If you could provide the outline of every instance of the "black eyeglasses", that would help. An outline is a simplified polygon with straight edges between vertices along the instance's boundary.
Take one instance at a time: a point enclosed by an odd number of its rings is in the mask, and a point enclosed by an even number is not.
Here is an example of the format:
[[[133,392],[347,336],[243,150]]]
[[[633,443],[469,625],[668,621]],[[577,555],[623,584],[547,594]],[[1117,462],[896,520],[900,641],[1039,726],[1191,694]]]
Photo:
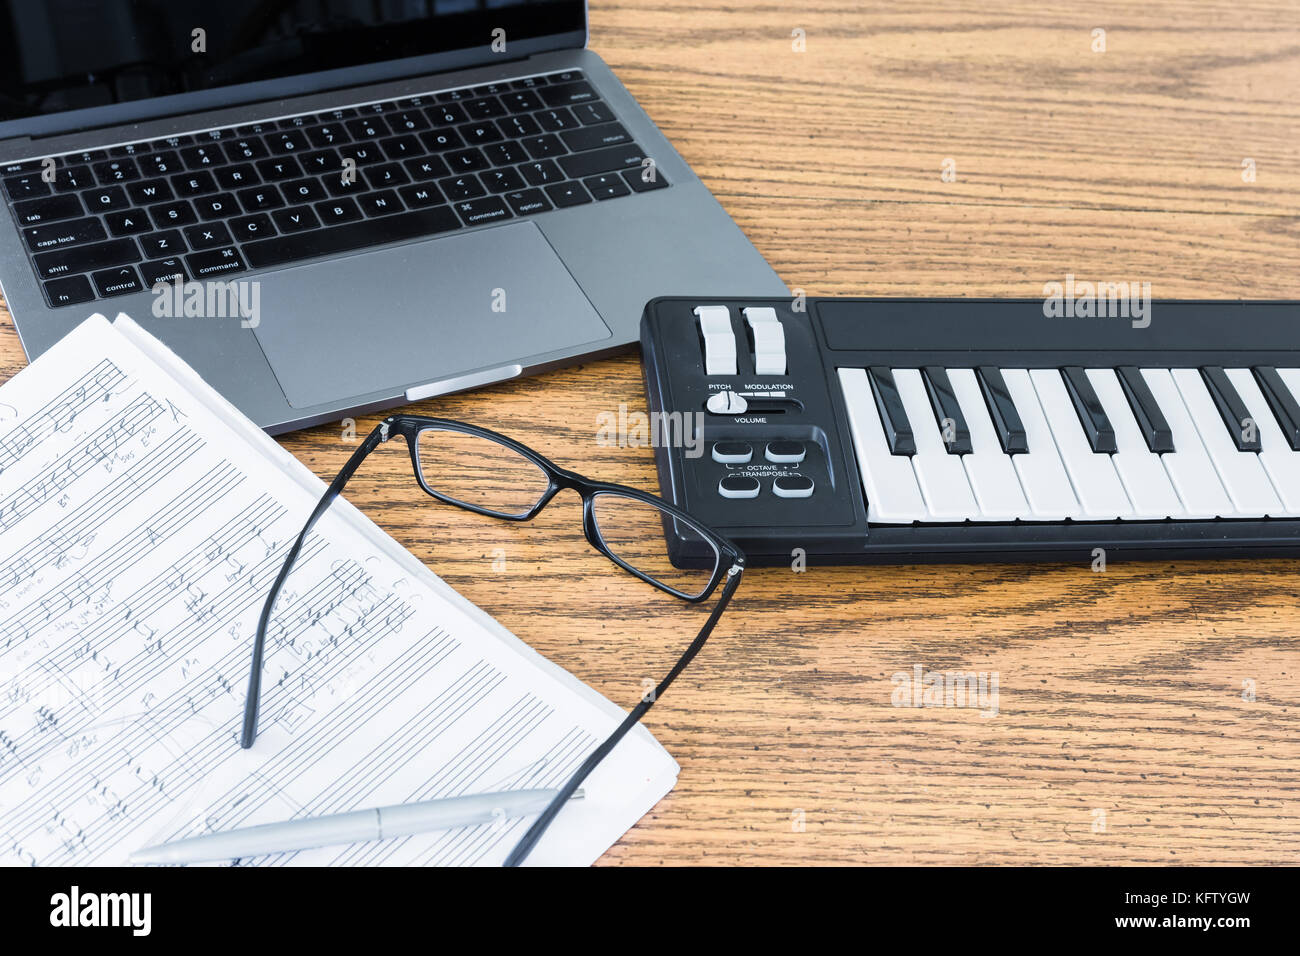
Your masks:
[[[417,416],[391,416],[369,434],[326,490],[291,548],[265,602],[257,627],[240,746],[250,748],[256,739],[265,637],[276,600],[310,531],[369,453],[397,435],[406,438],[417,482],[431,497],[482,515],[513,521],[530,521],[563,489],[574,489],[583,500],[583,531],[589,543],[627,572],[679,599],[695,603],[706,600],[726,577],[719,601],[696,637],[660,684],[634,707],[615,731],[587,757],[510,853],[506,866],[521,864],[562,807],[590,773],[662,695],[703,646],[740,583],[744,565],[744,553],[730,541],[663,499],[627,486],[594,481],[560,467],[529,448],[496,432],[450,420]]]

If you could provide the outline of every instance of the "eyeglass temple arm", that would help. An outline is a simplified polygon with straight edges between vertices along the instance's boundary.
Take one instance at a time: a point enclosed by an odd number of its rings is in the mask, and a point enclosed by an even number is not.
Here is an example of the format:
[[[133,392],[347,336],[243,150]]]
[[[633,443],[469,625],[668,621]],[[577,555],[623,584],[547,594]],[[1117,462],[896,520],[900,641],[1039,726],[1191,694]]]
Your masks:
[[[244,749],[250,748],[256,740],[259,711],[261,679],[266,631],[279,593],[311,530],[359,467],[368,454],[389,438],[389,424],[386,420],[372,431],[348,460],[322,496],[290,550],[264,604],[258,623],[253,650],[240,745]]]
[[[698,653],[707,640],[739,585],[743,572],[743,566],[738,560],[730,569],[727,580],[718,602],[695,639],[656,688],[652,697],[648,700],[643,697],[605,741],[590,754],[519,841],[503,864],[507,867],[517,867],[525,860],[549,825],[590,773],[614,748],[618,743],[642,718]]]

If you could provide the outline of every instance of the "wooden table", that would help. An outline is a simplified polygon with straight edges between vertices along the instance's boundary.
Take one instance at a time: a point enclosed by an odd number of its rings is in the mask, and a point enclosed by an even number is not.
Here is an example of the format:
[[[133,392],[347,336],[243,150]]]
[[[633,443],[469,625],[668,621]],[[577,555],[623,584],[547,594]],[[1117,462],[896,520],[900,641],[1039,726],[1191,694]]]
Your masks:
[[[603,858],[608,863],[1294,863],[1300,855],[1299,573],[1290,561],[1117,566],[956,566],[752,571],[710,644],[648,718],[650,728],[682,765],[678,788]],[[1297,217],[1300,27],[1293,0],[1234,3],[1063,4],[948,1],[923,5],[824,0],[808,12],[795,3],[751,6],[710,0],[594,1],[591,47],[603,55],[787,283],[810,294],[1041,296],[1044,282],[1075,276],[1151,282],[1154,296],[1300,297],[1300,221]],[[581,538],[577,500],[561,500],[522,529],[434,506],[412,485],[407,457],[394,448],[367,462],[349,497],[439,574],[532,645],[614,700],[630,706],[693,635],[704,613],[656,594],[593,554]],[[597,446],[597,415],[645,409],[637,357],[627,356],[411,408],[495,427],[588,474],[657,491],[650,450]],[[998,672],[999,710],[894,707],[892,675],[914,669]],[[351,450],[339,425],[291,435],[283,443],[322,477],[331,477]],[[24,364],[8,315],[0,328],[0,379]]]

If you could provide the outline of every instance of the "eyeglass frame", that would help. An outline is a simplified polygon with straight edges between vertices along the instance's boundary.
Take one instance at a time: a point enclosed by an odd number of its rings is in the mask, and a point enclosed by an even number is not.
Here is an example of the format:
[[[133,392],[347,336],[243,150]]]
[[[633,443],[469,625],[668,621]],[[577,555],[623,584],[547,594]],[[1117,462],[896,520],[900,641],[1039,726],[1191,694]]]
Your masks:
[[[643,697],[606,741],[590,754],[553,803],[536,820],[507,860],[506,866],[519,865],[580,782],[651,707],[704,644],[738,586],[746,563],[743,551],[729,539],[706,526],[680,508],[655,495],[625,485],[594,481],[560,466],[521,443],[492,430],[452,420],[424,416],[398,415],[386,418],[376,426],[347,461],[321,497],[289,551],[263,607],[256,632],[240,746],[247,750],[256,740],[266,633],[278,596],[311,530],[371,452],[398,435],[407,440],[416,479],[422,490],[439,501],[490,517],[519,522],[531,520],[562,490],[573,489],[583,500],[583,530],[589,544],[624,570],[647,583],[690,604],[706,601],[725,577],[727,582],[719,601],[695,639],[649,699]],[[531,509],[515,516],[477,506],[434,491],[425,480],[419,459],[418,438],[424,430],[450,431],[485,438],[517,452],[537,466],[547,478],[548,487]],[[601,494],[616,494],[652,505],[701,534],[716,551],[717,561],[707,586],[698,595],[690,596],[625,563],[605,544],[594,514],[594,499]]]

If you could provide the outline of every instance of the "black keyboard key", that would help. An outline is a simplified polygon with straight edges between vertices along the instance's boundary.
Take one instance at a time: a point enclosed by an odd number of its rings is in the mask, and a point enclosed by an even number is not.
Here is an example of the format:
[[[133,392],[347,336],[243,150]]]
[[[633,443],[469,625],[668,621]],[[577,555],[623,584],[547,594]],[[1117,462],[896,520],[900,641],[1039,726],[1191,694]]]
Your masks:
[[[565,177],[554,160],[542,160],[535,162],[530,162],[520,167],[520,171],[529,184],[535,186],[544,186],[564,181]]]
[[[134,267],[130,266],[124,266],[91,273],[91,278],[100,297],[110,297],[144,291],[145,287]]]
[[[220,187],[227,190],[243,189],[260,183],[260,178],[251,164],[243,163],[236,165],[228,166],[215,170],[214,175]]]
[[[281,156],[277,158],[262,160],[255,164],[258,171],[266,182],[274,182],[297,178],[303,175],[300,165],[294,157]]]
[[[529,157],[520,144],[511,142],[502,142],[483,147],[484,154],[494,166],[509,166],[528,161]]]
[[[386,158],[398,161],[425,155],[425,150],[414,135],[402,135],[393,137],[380,141],[379,145]]]
[[[631,190],[618,175],[613,173],[585,178],[582,183],[596,200],[604,200],[629,195]]]
[[[440,103],[451,102],[459,102],[474,98],[470,89],[459,89],[457,90],[445,91],[438,94],[437,98]]]
[[[259,187],[242,190],[236,194],[242,207],[249,212],[272,209],[282,206],[284,202],[276,186],[267,184]]]
[[[92,167],[98,181],[104,185],[109,185],[126,182],[140,178],[140,172],[134,160],[130,158],[119,158],[96,164]]]
[[[256,213],[251,215],[241,216],[231,220],[229,226],[235,241],[240,242],[247,242],[276,235],[276,229],[272,223],[270,215],[266,213]]]
[[[190,198],[218,191],[217,183],[211,173],[207,171],[197,171],[172,177],[170,181],[177,195],[183,197]]]
[[[510,91],[510,84],[506,82],[486,84],[474,87],[472,90],[474,97],[497,96]]]
[[[338,123],[327,123],[323,125],[314,127],[306,131],[306,135],[311,145],[318,148],[323,148],[339,146],[349,143],[351,138],[342,124]]]
[[[168,150],[142,156],[138,162],[143,175],[147,177],[159,177],[168,176],[182,172],[184,167],[175,151]]]
[[[457,151],[450,153],[445,157],[450,169],[455,173],[465,173],[487,169],[490,165],[480,149],[474,148]]]
[[[624,180],[637,192],[646,192],[667,187],[669,183],[655,166],[643,166],[639,169],[629,169],[622,173]]]
[[[549,86],[538,91],[539,95],[548,106],[557,107],[574,105],[600,99],[591,84],[584,82],[576,82]]]
[[[171,283],[188,281],[189,275],[181,256],[171,256],[166,258],[144,262],[139,267],[146,286],[151,289],[159,283]]]
[[[357,141],[372,140],[388,136],[390,131],[380,116],[365,116],[349,121],[344,124],[349,134]]]
[[[207,250],[231,244],[231,236],[224,223],[214,222],[185,227],[182,231],[191,248],[196,251]]]
[[[635,142],[621,146],[592,151],[560,158],[557,162],[571,178],[583,178],[602,173],[640,166],[645,157],[639,146]]]
[[[97,185],[89,166],[83,165],[76,165],[61,168],[57,170],[54,186],[55,191],[61,193],[70,191],[86,189]]]
[[[541,189],[533,188],[506,193],[504,197],[516,215],[520,216],[539,213],[551,210],[553,206],[547,199]]]
[[[1159,454],[1175,452],[1172,432],[1150,389],[1138,368],[1131,366],[1117,368],[1121,385],[1150,451]]]
[[[921,369],[922,377],[945,449],[950,454],[971,454],[972,446],[969,429],[945,368],[938,366],[928,366]]]
[[[53,308],[77,304],[88,301],[94,298],[94,292],[88,278],[83,275],[76,275],[43,283],[44,291],[49,305]]]
[[[270,215],[281,233],[293,233],[305,231],[320,226],[320,221],[310,207],[304,206],[277,210]]]
[[[452,201],[476,198],[486,194],[486,190],[476,177],[472,175],[466,175],[450,178],[439,181],[439,185],[445,195]]]
[[[584,73],[578,70],[569,70],[545,75],[545,79],[551,84],[561,84],[581,81],[585,79]]]
[[[570,181],[547,186],[545,190],[547,194],[556,207],[563,208],[584,204],[592,202],[591,196],[580,183]]]
[[[540,159],[563,156],[567,151],[560,139],[555,134],[544,134],[538,136],[524,138],[523,144],[533,159]]]
[[[233,135],[239,139],[254,138],[276,131],[278,124],[274,121],[261,121],[236,127],[233,131]]]
[[[161,138],[157,140],[152,141],[149,145],[153,151],[158,152],[168,150],[174,151],[186,146],[192,145],[195,141],[193,137],[189,135],[181,134]]]
[[[493,118],[506,115],[507,111],[498,98],[493,97],[484,97],[464,101],[461,105],[471,120],[480,120]]]
[[[543,77],[527,77],[514,81],[511,88],[518,89],[533,89],[546,84],[547,80]]]
[[[190,203],[186,199],[150,207],[148,211],[156,227],[161,230],[197,222],[197,217]]]
[[[220,144],[212,143],[188,147],[181,149],[179,154],[187,169],[192,171],[214,167],[224,164],[227,160]]]
[[[429,152],[438,153],[461,148],[465,145],[463,140],[455,129],[439,129],[421,134],[420,138]]]
[[[33,257],[38,276],[43,279],[59,278],[67,275],[92,271],[139,261],[140,255],[134,239],[123,238],[95,244],[83,245],[38,254]]]
[[[340,163],[338,172],[341,176],[344,169],[343,161],[350,160],[358,168],[388,161],[377,143],[372,141],[362,141],[364,142],[345,145],[339,149]]]
[[[226,155],[230,162],[235,163],[261,159],[267,157],[269,153],[263,140],[255,135],[246,137],[240,137],[224,144]]]
[[[426,156],[421,158],[409,160],[403,165],[412,180],[419,181],[442,177],[448,175],[449,170],[446,164],[439,156]]]
[[[345,167],[342,159],[335,149],[313,151],[298,158],[306,174],[316,176],[333,174],[342,176]]]
[[[1062,369],[1062,376],[1086,437],[1094,453],[1103,454],[1115,454],[1117,450],[1116,437],[1112,426],[1092,385],[1083,367],[1071,366]]]
[[[186,257],[186,265],[194,279],[199,280],[245,270],[247,268],[238,250],[232,247],[226,247],[196,254]]]
[[[458,132],[465,143],[474,146],[479,146],[500,141],[504,138],[501,132],[496,125],[490,122],[473,123],[458,127]]]
[[[393,189],[386,189],[367,194],[359,198],[358,202],[363,212],[370,217],[389,215],[404,211],[403,204]]]
[[[1300,451],[1300,403],[1287,387],[1275,368],[1269,367],[1258,367],[1253,370],[1254,376],[1288,443],[1293,450]]]
[[[76,195],[55,195],[47,197],[35,199],[16,204],[14,208],[14,214],[19,226],[33,226],[83,215],[83,206]]]
[[[593,149],[620,145],[631,141],[630,135],[622,124],[614,122],[597,126],[590,126],[560,132],[560,137],[571,152],[582,152]]]
[[[185,252],[187,248],[178,230],[168,230],[143,236],[138,240],[147,258],[164,258],[177,253]]]
[[[0,176],[7,177],[28,173],[35,173],[39,174],[42,170],[44,163],[40,160],[30,160],[0,164]]]
[[[482,173],[479,177],[490,192],[499,193],[515,190],[522,190],[526,185],[524,179],[516,170],[507,168],[505,169],[495,169]]]
[[[331,196],[345,196],[356,195],[367,191],[370,187],[366,180],[359,172],[351,172],[347,175],[341,174],[324,176],[321,180]]]
[[[302,130],[292,129],[271,134],[265,137],[269,149],[272,155],[284,155],[309,151],[312,148]]]
[[[868,369],[868,376],[891,454],[911,456],[916,454],[915,440],[891,371],[888,367],[878,366]]]
[[[511,218],[511,212],[499,196],[487,196],[482,198],[459,202],[454,205],[457,213],[466,226],[472,226],[505,219]]]
[[[613,112],[602,101],[591,101],[576,105],[571,109],[574,116],[584,125],[595,125],[609,122],[615,119]]]
[[[542,132],[541,128],[531,116],[512,116],[496,121],[499,127],[507,138],[516,139],[538,135]]]
[[[23,230],[24,238],[29,249],[34,252],[42,252],[76,245],[87,242],[99,241],[108,238],[98,218],[89,217],[30,227]]]
[[[1004,453],[1010,455],[1028,453],[1027,435],[1022,421],[1011,397],[1000,369],[992,366],[976,368],[976,376]]]
[[[1262,449],[1258,426],[1253,420],[1249,411],[1221,367],[1203,367],[1200,371],[1203,380],[1223,421],[1229,432],[1238,451],[1260,453]]]
[[[425,111],[425,115],[435,127],[452,126],[467,122],[469,118],[462,108],[454,103],[447,103],[433,106]]]
[[[418,132],[430,128],[430,122],[421,111],[414,109],[408,109],[385,115],[385,119],[392,131],[398,135]]]
[[[376,189],[395,187],[409,182],[409,178],[400,164],[396,163],[388,163],[367,169],[366,178],[371,187]]]
[[[206,221],[221,219],[236,215],[242,212],[234,195],[226,192],[194,200],[194,206],[200,219]]]
[[[575,128],[580,125],[569,110],[563,108],[540,111],[532,116],[545,132],[552,133]]]
[[[317,204],[314,208],[324,226],[333,226],[347,223],[363,218],[360,209],[352,198],[342,197]]]
[[[86,191],[81,196],[88,212],[93,213],[105,213],[130,208],[132,204],[122,186],[108,186]]]
[[[507,93],[501,98],[503,104],[510,113],[525,113],[542,109],[544,105],[536,93],[530,90],[520,90]]]
[[[440,204],[443,200],[442,194],[432,182],[424,182],[403,187],[397,191],[402,199],[409,208],[418,209]]]
[[[126,188],[131,200],[137,205],[143,206],[173,199],[174,193],[165,179],[151,179],[130,183]]]
[[[283,184],[280,188],[287,201],[294,204],[316,202],[328,198],[326,190],[319,179],[313,178],[305,178]]]
[[[108,214],[104,219],[112,236],[122,236],[135,235],[151,231],[153,227],[145,210],[141,208]]]
[[[315,257],[332,255],[391,242],[412,239],[457,229],[461,225],[446,205],[432,208],[355,222],[340,226],[292,235],[284,235],[246,245],[243,250],[253,268],[263,268]]]
[[[51,186],[43,180],[40,173],[29,173],[17,176],[9,177],[4,180],[5,189],[11,201],[15,202],[47,195],[51,193]]]

